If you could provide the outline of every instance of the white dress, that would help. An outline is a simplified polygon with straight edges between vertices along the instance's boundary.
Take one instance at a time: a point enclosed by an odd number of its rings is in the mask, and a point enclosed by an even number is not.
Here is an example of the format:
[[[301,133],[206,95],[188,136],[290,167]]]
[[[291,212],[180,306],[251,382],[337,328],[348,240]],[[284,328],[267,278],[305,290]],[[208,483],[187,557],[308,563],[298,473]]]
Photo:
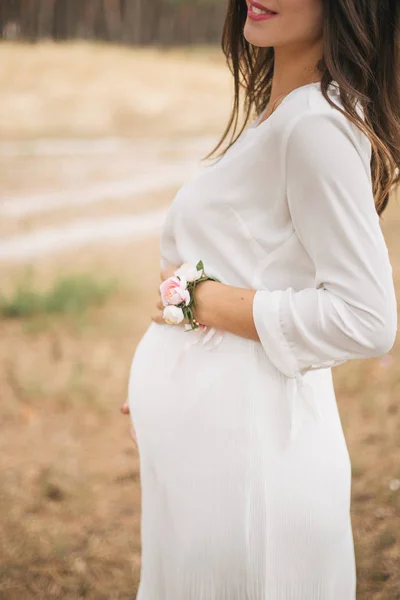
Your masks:
[[[129,404],[138,439],[142,493],[142,567],[137,600],[355,600],[356,576],[350,512],[351,465],[337,407],[331,368],[348,360],[385,355],[393,346],[397,328],[397,307],[390,260],[373,199],[370,168],[371,146],[366,136],[323,97],[319,82],[293,89],[267,120],[260,122],[262,115],[246,130],[224,156],[201,170],[178,191],[169,209],[161,238],[161,266],[203,261],[206,273],[229,285],[257,290],[253,304],[253,318],[261,341],[249,340],[228,332],[217,331],[209,340],[179,326],[151,323],[136,348],[129,378]],[[330,98],[341,105],[336,81],[329,88]]]

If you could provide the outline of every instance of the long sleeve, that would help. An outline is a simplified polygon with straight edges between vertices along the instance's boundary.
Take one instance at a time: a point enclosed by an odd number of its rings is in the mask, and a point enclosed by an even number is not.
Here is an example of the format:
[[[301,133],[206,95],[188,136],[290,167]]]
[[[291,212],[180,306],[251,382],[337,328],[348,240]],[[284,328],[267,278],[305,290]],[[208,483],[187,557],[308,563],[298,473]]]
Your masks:
[[[284,290],[257,290],[253,303],[253,319],[262,344],[269,358],[275,366],[289,377],[295,377],[301,382],[301,374],[313,369],[335,366],[349,359],[374,357],[386,354],[393,346],[397,330],[397,305],[390,261],[374,203],[370,169],[370,141],[358,128],[336,110],[323,112],[308,112],[293,119],[285,137],[284,150],[287,201],[293,224],[298,237],[315,266],[315,287],[295,291],[290,287]]]

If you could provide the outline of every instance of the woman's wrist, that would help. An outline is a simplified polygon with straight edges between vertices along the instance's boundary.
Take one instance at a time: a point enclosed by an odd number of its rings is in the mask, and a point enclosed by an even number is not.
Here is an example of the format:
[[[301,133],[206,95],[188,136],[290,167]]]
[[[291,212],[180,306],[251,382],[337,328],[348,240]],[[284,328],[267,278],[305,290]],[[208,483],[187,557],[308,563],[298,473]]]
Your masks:
[[[164,308],[159,321],[174,324],[181,324],[185,317],[189,316],[189,324],[185,324],[185,328],[192,329],[197,328],[199,323],[207,328],[231,332],[239,336],[255,340],[259,340],[253,317],[253,302],[256,290],[227,285],[204,273],[203,265],[200,261],[196,267],[186,263],[177,269],[173,270],[174,276],[162,281],[160,288],[161,298]],[[166,316],[166,309],[174,313],[180,313]]]
[[[222,283],[210,280],[200,282],[195,288],[193,293],[195,300],[196,308],[193,312],[194,317],[197,321],[210,327],[217,327],[218,316],[217,312],[218,304],[218,293],[221,289]]]
[[[185,330],[196,329],[201,326],[207,329],[207,325],[204,321],[204,315],[208,314],[205,309],[203,291],[200,295],[200,306],[197,306],[197,299],[200,294],[195,294],[196,288],[207,282],[219,282],[219,280],[207,274],[204,270],[203,262],[201,260],[195,265],[188,263],[183,263],[178,269],[174,269],[173,274],[162,281],[159,288],[161,296],[161,301],[164,306],[163,313],[163,320],[167,323],[173,325],[178,325],[187,319],[190,323],[185,325]]]
[[[256,290],[231,286],[224,283],[211,281],[205,281],[203,284],[198,286],[196,301],[200,310],[196,319],[201,320],[210,327],[230,332],[243,337],[255,340],[260,340],[255,327],[252,310],[253,301]]]

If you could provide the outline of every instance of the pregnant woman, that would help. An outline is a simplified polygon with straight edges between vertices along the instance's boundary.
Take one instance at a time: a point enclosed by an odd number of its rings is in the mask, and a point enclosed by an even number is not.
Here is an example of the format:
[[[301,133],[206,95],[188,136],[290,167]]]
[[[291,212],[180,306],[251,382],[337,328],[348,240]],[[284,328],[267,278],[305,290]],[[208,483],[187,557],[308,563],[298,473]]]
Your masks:
[[[234,74],[235,103],[230,125],[239,117],[240,86],[245,91],[246,123],[253,107],[257,117],[212,164],[200,169],[177,193],[169,208],[161,238],[161,296],[150,325],[136,348],[131,368],[126,412],[130,411],[139,449],[142,493],[142,561],[138,600],[354,600],[356,596],[355,560],[350,512],[351,467],[332,382],[332,368],[348,360],[383,356],[393,347],[397,330],[397,306],[391,266],[379,219],[400,176],[400,125],[399,54],[400,4],[397,0],[264,0],[260,3],[230,0],[223,35],[223,48]]]

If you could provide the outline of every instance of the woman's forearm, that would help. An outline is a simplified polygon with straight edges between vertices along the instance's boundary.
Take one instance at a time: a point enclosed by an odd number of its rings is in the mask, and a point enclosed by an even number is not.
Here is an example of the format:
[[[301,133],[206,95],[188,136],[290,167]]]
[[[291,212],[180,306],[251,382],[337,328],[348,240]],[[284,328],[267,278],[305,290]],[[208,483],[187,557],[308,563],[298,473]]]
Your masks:
[[[196,319],[209,326],[228,331],[242,337],[258,341],[259,337],[254,324],[252,307],[254,295],[257,291],[244,288],[240,288],[213,281],[206,281],[196,286],[194,295],[197,308],[194,312]]]

